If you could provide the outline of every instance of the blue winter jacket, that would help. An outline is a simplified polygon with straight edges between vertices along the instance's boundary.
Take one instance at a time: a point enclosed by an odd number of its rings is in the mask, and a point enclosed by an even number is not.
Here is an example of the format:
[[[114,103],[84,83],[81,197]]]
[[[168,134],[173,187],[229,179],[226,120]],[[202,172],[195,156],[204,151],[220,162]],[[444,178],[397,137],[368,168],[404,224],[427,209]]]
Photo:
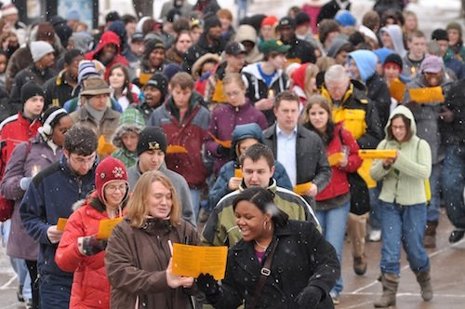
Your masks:
[[[63,155],[60,160],[54,163],[42,171],[34,177],[23,198],[20,205],[20,215],[27,233],[36,241],[40,244],[40,248],[38,260],[38,271],[41,276],[52,275],[57,279],[68,280],[72,281],[73,274],[61,271],[57,266],[55,262],[55,254],[58,244],[52,244],[47,236],[47,231],[50,226],[57,224],[59,218],[67,218],[73,213],[72,205],[76,202],[86,197],[95,188],[94,181],[96,164],[85,176],[78,176],[70,170],[67,160]]]

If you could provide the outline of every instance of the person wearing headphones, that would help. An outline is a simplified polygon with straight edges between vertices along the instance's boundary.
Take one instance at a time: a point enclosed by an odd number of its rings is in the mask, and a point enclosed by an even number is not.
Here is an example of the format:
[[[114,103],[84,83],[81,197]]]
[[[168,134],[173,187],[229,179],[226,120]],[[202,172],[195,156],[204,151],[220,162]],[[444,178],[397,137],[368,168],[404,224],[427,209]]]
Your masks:
[[[14,149],[10,159],[6,167],[4,177],[0,187],[0,192],[4,197],[15,201],[14,211],[12,215],[10,235],[7,245],[7,255],[13,259],[17,259],[26,264],[31,278],[32,300],[26,300],[27,304],[32,306],[32,308],[38,308],[38,288],[34,283],[37,278],[37,259],[39,251],[39,245],[27,233],[22,224],[19,212],[19,204],[33,176],[53,163],[59,160],[62,154],[62,150],[64,139],[64,134],[73,124],[71,119],[68,114],[64,109],[52,106],[44,112],[41,118],[43,122],[43,126],[38,128],[38,133],[32,141],[27,141],[17,145]]]

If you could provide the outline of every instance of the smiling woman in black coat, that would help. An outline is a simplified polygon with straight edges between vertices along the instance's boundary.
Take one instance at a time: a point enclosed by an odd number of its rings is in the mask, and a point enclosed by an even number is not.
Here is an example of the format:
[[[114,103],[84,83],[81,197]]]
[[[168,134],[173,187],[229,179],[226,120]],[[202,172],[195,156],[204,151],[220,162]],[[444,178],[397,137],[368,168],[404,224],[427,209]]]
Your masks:
[[[243,239],[229,250],[225,277],[220,286],[210,274],[201,274],[197,280],[197,285],[206,295],[215,308],[236,308],[245,301],[245,308],[319,308],[323,309],[334,308],[329,293],[340,274],[340,266],[334,249],[323,237],[312,223],[288,220],[287,215],[278,209],[273,203],[273,193],[262,188],[249,188],[240,193],[235,200],[233,206],[236,218],[236,223],[241,231]],[[258,288],[260,280],[264,280],[263,288]],[[272,262],[268,265],[267,260]]]

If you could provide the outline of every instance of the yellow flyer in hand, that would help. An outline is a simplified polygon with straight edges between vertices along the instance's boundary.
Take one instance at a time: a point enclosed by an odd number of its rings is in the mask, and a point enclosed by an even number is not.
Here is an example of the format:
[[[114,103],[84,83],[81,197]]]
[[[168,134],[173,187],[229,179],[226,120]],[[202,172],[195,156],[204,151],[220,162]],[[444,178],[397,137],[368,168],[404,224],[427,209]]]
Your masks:
[[[331,167],[334,166],[338,165],[340,161],[344,159],[345,154],[341,152],[336,152],[338,153],[334,153],[328,156],[328,162]]]
[[[382,150],[368,149],[370,150],[365,149],[363,150],[359,150],[359,156],[363,159],[382,159],[395,158],[396,156],[397,150],[394,149]]]
[[[97,234],[97,238],[100,239],[108,239],[116,225],[122,221],[124,219],[121,217],[116,217],[118,218],[108,219],[104,219],[100,221],[99,225],[99,229]]]
[[[224,278],[225,273],[228,247],[224,246],[219,247],[183,245],[185,244],[173,243],[173,249],[172,272],[177,275],[197,278],[202,273],[206,274],[207,273],[211,274],[216,280],[220,280]]]
[[[59,218],[57,224],[57,230],[60,231],[64,231],[66,223],[67,223],[67,218]]]
[[[239,168],[235,168],[234,173],[234,177],[241,178],[243,177],[242,170]]]
[[[293,191],[297,194],[302,195],[306,194],[311,187],[312,183],[313,182],[306,182],[308,183],[297,184],[297,185],[293,187]]]
[[[443,94],[442,87],[438,86],[436,87],[429,87],[409,89],[410,100],[419,103],[423,104],[428,103],[441,103],[445,101],[444,95]]]

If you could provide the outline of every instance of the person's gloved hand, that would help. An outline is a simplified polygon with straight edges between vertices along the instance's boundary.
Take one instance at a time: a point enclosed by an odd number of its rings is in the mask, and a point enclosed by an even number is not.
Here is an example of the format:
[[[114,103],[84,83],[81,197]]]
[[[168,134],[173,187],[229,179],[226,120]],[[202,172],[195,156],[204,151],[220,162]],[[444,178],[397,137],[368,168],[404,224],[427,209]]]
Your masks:
[[[86,236],[84,237],[79,237],[77,241],[78,241],[78,248],[81,254],[88,256],[91,256],[96,254],[106,249],[107,244],[107,240],[98,239],[94,236]]]
[[[315,286],[308,286],[302,290],[299,294],[296,299],[296,301],[299,306],[299,308],[314,308],[317,306],[321,299],[323,294],[323,291],[319,288]]]
[[[217,150],[217,154],[221,156],[227,156],[225,157],[229,156],[230,152],[230,148],[227,148],[222,145],[218,145]]]
[[[201,273],[196,280],[197,285],[199,289],[200,290],[205,293],[205,294],[209,299],[218,295],[221,294],[220,286],[219,285],[212,275],[208,274],[209,273],[205,274]]]
[[[27,190],[32,180],[32,177],[23,177],[22,179],[21,177],[20,184],[20,188],[25,191]]]

